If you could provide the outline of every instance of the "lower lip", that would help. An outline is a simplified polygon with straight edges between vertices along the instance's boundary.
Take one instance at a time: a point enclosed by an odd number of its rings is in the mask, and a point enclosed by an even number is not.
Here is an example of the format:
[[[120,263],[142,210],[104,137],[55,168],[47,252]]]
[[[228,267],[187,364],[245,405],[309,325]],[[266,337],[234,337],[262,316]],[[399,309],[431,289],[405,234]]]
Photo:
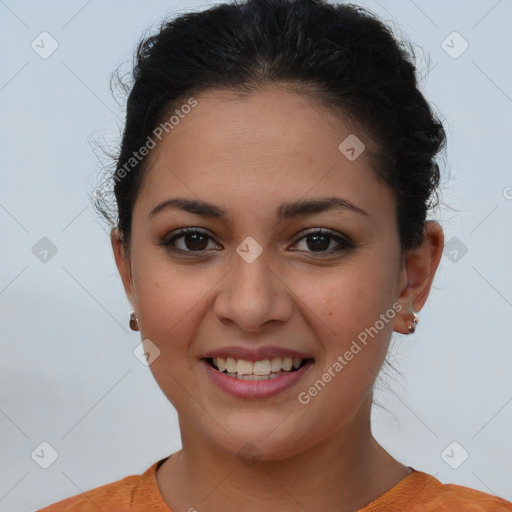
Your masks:
[[[267,398],[278,394],[291,387],[297,383],[312,365],[314,361],[308,360],[302,367],[295,371],[267,380],[254,381],[244,380],[234,378],[215,369],[205,360],[201,360],[211,380],[224,391],[234,396],[241,398]]]

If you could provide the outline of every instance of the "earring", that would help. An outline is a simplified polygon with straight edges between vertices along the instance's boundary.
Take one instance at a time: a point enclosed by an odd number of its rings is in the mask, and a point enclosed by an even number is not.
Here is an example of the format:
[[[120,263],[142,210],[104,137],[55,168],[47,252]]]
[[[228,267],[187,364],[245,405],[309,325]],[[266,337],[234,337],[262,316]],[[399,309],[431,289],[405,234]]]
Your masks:
[[[133,311],[131,311],[130,316],[129,326],[131,330],[135,331],[139,331],[138,323],[138,319],[136,313]]]
[[[416,325],[418,322],[418,317],[416,313],[414,312],[412,312],[412,316],[411,316],[413,324],[412,325],[408,325],[408,329],[409,333],[410,334],[414,333],[416,329]]]

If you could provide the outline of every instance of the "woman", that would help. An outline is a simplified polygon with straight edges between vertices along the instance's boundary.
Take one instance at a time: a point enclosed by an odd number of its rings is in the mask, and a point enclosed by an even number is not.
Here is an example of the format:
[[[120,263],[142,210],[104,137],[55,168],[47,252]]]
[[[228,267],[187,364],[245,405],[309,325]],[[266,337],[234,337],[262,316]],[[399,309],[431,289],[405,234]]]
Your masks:
[[[446,142],[443,127],[418,89],[413,64],[405,48],[378,19],[360,8],[311,0],[250,0],[181,16],[163,24],[159,33],[140,42],[121,149],[112,175],[117,211],[111,242],[124,288],[133,308],[129,326],[140,331],[147,361],[160,388],[178,412],[183,449],[149,467],[142,475],[132,475],[42,509],[47,512],[74,511],[282,511],[511,511],[512,502],[465,487],[442,483],[434,477],[397,461],[373,439],[370,424],[373,387],[385,360],[392,333],[412,334],[429,293],[443,249],[443,230],[437,222],[425,219],[435,200],[440,173],[435,158]],[[97,207],[107,215],[108,207],[99,201]]]

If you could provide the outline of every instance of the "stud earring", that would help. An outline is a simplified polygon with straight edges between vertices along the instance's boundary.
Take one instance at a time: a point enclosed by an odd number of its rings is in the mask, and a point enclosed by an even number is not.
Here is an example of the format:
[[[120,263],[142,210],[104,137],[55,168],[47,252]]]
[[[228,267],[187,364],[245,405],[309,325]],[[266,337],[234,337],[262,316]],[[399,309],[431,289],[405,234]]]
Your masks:
[[[133,311],[132,310],[130,314],[130,318],[129,325],[131,330],[135,331],[139,331],[138,323],[138,319],[136,313]]]
[[[412,321],[412,325],[408,325],[408,329],[409,333],[410,334],[414,333],[416,329],[416,325],[418,322],[418,317],[416,313],[414,312],[412,312],[412,317],[411,315]]]

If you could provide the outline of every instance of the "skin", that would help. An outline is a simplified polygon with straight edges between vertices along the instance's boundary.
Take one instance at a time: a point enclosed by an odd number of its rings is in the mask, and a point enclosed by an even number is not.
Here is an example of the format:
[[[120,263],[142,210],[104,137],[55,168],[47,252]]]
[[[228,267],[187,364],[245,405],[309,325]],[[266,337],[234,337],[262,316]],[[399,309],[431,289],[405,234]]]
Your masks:
[[[162,391],[178,412],[183,448],[167,460],[157,472],[157,482],[163,498],[173,512],[230,510],[258,511],[272,509],[288,512],[302,511],[351,512],[375,500],[409,474],[409,468],[392,458],[373,438],[370,426],[372,389],[387,352],[392,332],[407,334],[412,311],[418,312],[426,301],[443,249],[443,233],[439,223],[427,221],[422,244],[401,257],[393,191],[376,177],[367,151],[351,162],[337,148],[354,129],[348,122],[321,108],[311,97],[271,85],[242,97],[217,89],[195,96],[199,104],[166,135],[150,155],[148,173],[134,205],[130,253],[124,251],[117,229],[110,234],[115,258],[127,296],[138,316],[142,340],[150,339],[161,352],[149,367]],[[227,394],[211,382],[199,360],[206,351],[230,345],[257,346],[276,345],[309,353],[316,361],[297,385],[268,399],[240,399]],[[395,304],[402,308],[307,405],[299,403],[297,394],[306,390],[344,354],[361,333]],[[337,196],[365,210],[367,216],[342,208],[279,221],[275,211],[282,202]],[[227,211],[225,220],[210,218],[177,209],[167,209],[148,219],[149,212],[160,202],[176,197],[206,200]],[[209,239],[182,237],[174,243],[189,254],[177,254],[158,243],[182,227],[196,227],[208,232]],[[334,253],[339,241],[330,237],[309,245],[304,231],[322,227],[348,237],[355,245]],[[248,264],[235,250],[250,235],[264,249],[259,258]],[[249,442],[257,449],[257,459],[250,466],[236,454]]]

